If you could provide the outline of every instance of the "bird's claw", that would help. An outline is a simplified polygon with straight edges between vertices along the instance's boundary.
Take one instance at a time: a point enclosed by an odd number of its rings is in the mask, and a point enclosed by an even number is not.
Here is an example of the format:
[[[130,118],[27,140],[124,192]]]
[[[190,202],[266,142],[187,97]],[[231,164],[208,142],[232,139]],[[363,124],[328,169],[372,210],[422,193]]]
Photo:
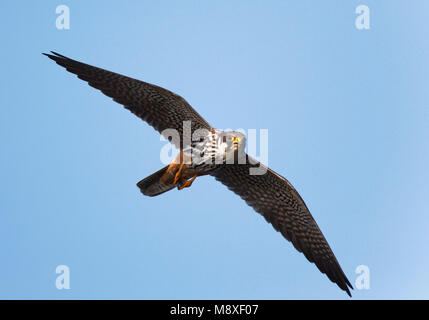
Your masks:
[[[194,175],[190,180],[186,180],[182,178],[180,182],[182,184],[178,185],[178,190],[182,190],[182,189],[190,187],[195,179],[196,179],[197,175]]]

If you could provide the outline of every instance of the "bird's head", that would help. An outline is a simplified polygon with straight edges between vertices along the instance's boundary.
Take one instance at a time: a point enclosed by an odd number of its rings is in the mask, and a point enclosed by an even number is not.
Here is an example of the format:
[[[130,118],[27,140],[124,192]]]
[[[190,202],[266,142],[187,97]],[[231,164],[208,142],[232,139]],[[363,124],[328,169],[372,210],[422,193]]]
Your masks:
[[[237,158],[238,151],[239,152],[244,152],[244,150],[246,143],[246,137],[243,133],[235,131],[226,131],[228,132],[223,132],[221,138],[221,142],[223,146],[225,154],[228,157],[233,157]]]

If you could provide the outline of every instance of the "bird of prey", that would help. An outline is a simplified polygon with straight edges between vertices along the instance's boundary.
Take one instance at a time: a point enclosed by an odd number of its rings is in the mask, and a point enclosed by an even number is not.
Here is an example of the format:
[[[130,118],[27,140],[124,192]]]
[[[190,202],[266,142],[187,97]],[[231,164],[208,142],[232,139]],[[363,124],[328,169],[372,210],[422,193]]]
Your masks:
[[[164,135],[166,131],[173,128],[180,138],[175,140],[167,134],[168,138],[180,151],[172,163],[137,183],[142,193],[148,196],[157,196],[176,187],[180,190],[191,186],[196,177],[204,175],[212,176],[242,198],[250,206],[259,213],[299,251],[333,282],[351,297],[349,288],[353,289],[325,238],[302,198],[288,180],[244,153],[245,137],[242,133],[231,131],[223,131],[215,129],[205,120],[180,96],[161,87],[76,61],[55,52],[45,55],[63,67],[126,108]],[[186,127],[184,123],[188,124],[192,135],[192,139],[185,139]],[[264,168],[264,174],[251,174],[251,168]],[[195,140],[193,136],[199,130],[199,138]]]

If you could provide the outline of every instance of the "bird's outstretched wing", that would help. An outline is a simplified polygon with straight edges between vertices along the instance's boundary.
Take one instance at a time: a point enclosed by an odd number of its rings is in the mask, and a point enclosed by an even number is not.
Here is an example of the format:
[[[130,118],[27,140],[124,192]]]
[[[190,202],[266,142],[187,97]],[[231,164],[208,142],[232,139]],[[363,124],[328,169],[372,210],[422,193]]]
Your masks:
[[[288,180],[268,168],[265,174],[259,175],[250,175],[249,168],[258,167],[262,164],[246,155],[247,164],[226,164],[211,174],[244,200],[259,213],[278,231],[288,240],[292,242],[294,246],[298,251],[303,253],[310,262],[315,263],[319,270],[327,275],[330,280],[335,283],[350,296],[351,285],[344,273],[329,245],[304,202],[298,193]]]
[[[54,52],[51,54],[44,54],[61,66],[65,67],[69,72],[73,73],[93,87],[100,90],[115,101],[119,103],[153,127],[161,133],[166,129],[174,129],[178,131],[180,136],[180,141],[172,141],[178,148],[181,141],[187,141],[183,139],[183,121],[191,121],[192,132],[198,129],[204,129],[211,130],[211,126],[180,96],[170,91],[154,85],[86,64],[74,60]]]

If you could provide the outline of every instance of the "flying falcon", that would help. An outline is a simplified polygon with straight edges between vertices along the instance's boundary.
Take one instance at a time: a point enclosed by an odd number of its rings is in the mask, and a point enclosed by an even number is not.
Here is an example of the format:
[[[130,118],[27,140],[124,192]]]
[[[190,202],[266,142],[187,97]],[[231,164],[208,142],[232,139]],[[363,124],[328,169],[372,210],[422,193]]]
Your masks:
[[[161,87],[76,61],[55,52],[50,54],[44,54],[61,66],[117,102],[145,121],[170,140],[180,151],[172,163],[137,183],[142,193],[148,196],[157,196],[176,187],[180,190],[189,187],[198,176],[210,175],[225,185],[244,200],[259,213],[299,251],[323,273],[351,297],[349,288],[353,289],[325,238],[301,197],[289,181],[244,153],[245,136],[239,132],[218,130],[214,128],[195,111],[182,97]],[[251,169],[263,169],[263,174],[252,174]],[[171,129],[178,133],[176,138],[167,133]],[[192,137],[186,137],[188,133],[188,127]],[[194,139],[196,132],[199,138]]]

